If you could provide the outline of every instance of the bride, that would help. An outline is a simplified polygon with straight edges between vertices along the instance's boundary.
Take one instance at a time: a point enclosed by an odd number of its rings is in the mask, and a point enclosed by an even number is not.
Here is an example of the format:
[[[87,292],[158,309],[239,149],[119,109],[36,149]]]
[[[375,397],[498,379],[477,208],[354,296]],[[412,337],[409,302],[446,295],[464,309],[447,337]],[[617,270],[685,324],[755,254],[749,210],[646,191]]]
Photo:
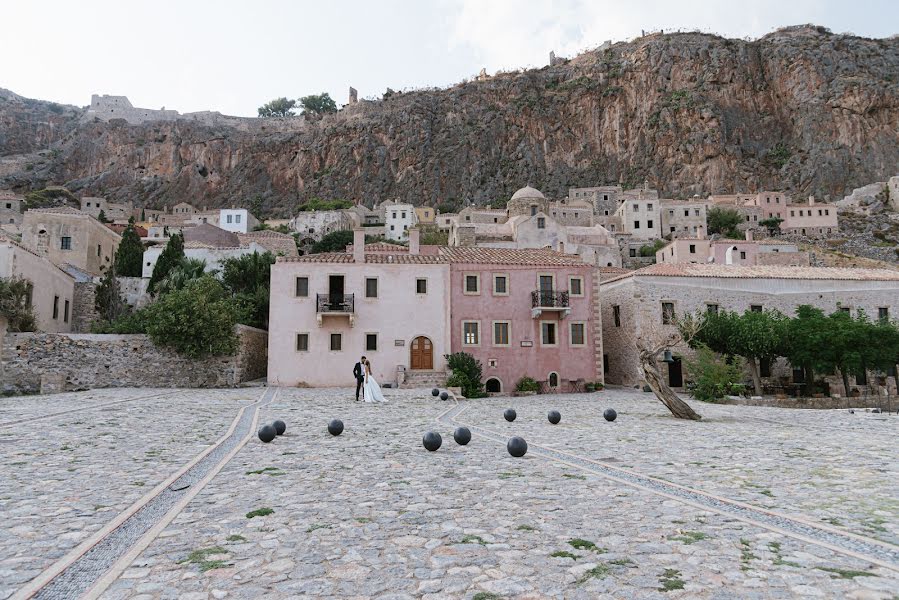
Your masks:
[[[373,403],[377,402],[382,403],[386,403],[387,401],[383,395],[379,385],[372,374],[370,361],[366,360],[364,367],[365,378],[364,380],[363,395],[364,401]]]

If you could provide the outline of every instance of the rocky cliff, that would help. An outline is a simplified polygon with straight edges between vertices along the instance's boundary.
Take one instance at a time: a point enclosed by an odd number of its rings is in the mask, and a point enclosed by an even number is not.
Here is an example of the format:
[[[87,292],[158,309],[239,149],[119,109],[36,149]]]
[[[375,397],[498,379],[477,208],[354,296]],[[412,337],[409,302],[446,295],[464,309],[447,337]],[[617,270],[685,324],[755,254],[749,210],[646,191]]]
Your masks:
[[[52,151],[35,122],[51,110],[42,102],[0,100],[0,162],[18,165],[0,172],[0,186],[23,190],[64,183],[75,191],[154,206],[185,200],[210,207],[255,201],[265,215],[285,215],[308,197],[345,198],[367,202],[396,197],[422,205],[469,198],[481,203],[501,201],[528,181],[552,196],[564,195],[568,187],[618,182],[631,186],[646,181],[671,196],[781,188],[793,194],[840,198],[854,187],[895,174],[899,156],[899,38],[870,39],[834,34],[811,25],[784,29],[751,42],[695,33],[652,35],[584,54],[556,66],[493,76],[443,89],[399,93],[377,102],[361,102],[294,132],[269,131],[251,133],[183,121],[130,125],[123,122],[83,122],[81,109],[59,106]]]

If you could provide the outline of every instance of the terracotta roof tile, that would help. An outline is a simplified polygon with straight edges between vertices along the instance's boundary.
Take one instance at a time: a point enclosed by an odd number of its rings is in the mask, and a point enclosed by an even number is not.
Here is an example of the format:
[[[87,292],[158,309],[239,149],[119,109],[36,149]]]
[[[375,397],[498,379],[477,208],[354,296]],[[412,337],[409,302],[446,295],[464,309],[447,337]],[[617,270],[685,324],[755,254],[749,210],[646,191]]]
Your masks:
[[[678,264],[661,263],[648,266],[633,272],[609,279],[602,283],[609,283],[626,277],[647,276],[678,277],[726,278],[777,279],[836,280],[879,281],[899,281],[899,271],[884,269],[784,266],[776,265],[739,266],[731,265],[690,263]]]
[[[58,206],[60,207],[36,208],[27,210],[26,212],[52,214],[67,214],[85,216],[85,217],[89,216],[88,214],[69,206]]]
[[[281,254],[285,256],[298,256],[295,240],[291,235],[278,232],[263,230],[241,234],[237,234],[242,245],[247,245],[251,242],[255,242],[268,251],[274,254]]]
[[[375,264],[442,264],[447,262],[445,257],[438,255],[428,255],[422,254],[414,255],[406,253],[392,254],[375,253],[366,255],[366,263]],[[353,263],[353,255],[349,253],[320,253],[295,257],[278,257],[277,262],[323,263]]]
[[[546,249],[516,249],[473,247],[442,247],[440,251],[451,263],[476,263],[516,265],[553,266],[585,266],[583,260],[577,255],[566,254]]]

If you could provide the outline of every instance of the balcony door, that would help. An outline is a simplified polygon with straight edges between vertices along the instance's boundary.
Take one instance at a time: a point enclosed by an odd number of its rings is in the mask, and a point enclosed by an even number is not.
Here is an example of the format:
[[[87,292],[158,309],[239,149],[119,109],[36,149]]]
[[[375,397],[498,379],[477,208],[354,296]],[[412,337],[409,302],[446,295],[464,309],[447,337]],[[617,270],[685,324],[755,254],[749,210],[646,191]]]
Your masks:
[[[433,370],[433,349],[431,339],[421,336],[413,339],[410,348],[410,365],[412,370]]]
[[[553,295],[554,287],[554,277],[551,275],[540,275],[538,278],[538,287],[540,294],[540,306],[549,307],[554,305],[554,299]]]
[[[344,275],[329,275],[329,286],[328,290],[329,302],[333,310],[342,305],[344,301]]]

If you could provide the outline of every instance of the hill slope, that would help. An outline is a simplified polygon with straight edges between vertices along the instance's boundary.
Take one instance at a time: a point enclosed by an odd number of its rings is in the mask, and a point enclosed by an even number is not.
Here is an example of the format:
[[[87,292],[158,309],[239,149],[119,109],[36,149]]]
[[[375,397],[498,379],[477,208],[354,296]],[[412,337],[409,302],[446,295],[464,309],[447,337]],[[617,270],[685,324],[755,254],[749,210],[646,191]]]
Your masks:
[[[0,156],[23,166],[0,171],[0,187],[27,189],[62,183],[76,191],[159,206],[186,200],[198,205],[221,206],[259,199],[259,207],[266,215],[287,215],[296,204],[312,197],[353,199],[368,202],[395,197],[421,205],[465,198],[485,203],[505,198],[528,181],[553,196],[564,195],[568,187],[620,182],[629,185],[646,181],[668,194],[682,196],[741,190],[783,189],[795,194],[840,197],[854,187],[894,174],[899,157],[899,38],[876,40],[833,34],[812,25],[785,29],[751,42],[694,33],[649,36],[582,55],[558,66],[495,76],[445,89],[400,93],[378,102],[361,102],[294,133],[272,132],[256,134],[184,121],[144,124],[80,122],[80,109],[64,107],[55,130],[67,136],[42,156],[21,157],[46,147],[20,104],[0,100]]]

